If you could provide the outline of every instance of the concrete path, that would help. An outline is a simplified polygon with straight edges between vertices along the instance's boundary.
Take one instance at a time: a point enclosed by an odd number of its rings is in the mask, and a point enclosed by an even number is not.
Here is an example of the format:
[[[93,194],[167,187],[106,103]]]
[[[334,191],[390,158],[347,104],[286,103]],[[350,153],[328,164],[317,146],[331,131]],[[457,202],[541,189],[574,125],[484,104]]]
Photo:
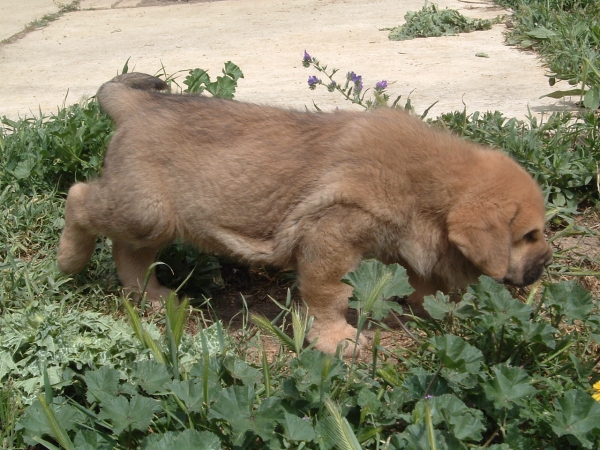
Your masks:
[[[391,42],[383,29],[403,23],[405,12],[422,9],[423,0],[234,0],[195,2],[168,0],[83,0],[78,11],[66,13],[47,26],[30,32],[10,43],[0,45],[0,114],[12,118],[44,112],[51,113],[64,102],[73,103],[94,94],[99,86],[119,72],[128,58],[130,69],[152,73],[165,69],[168,73],[200,67],[216,78],[225,62],[230,60],[240,66],[246,76],[239,84],[236,99],[297,108],[312,107],[313,101],[324,110],[352,107],[339,96],[320,89],[309,91],[307,84],[308,75],[319,75],[315,70],[302,68],[301,60],[304,50],[340,72],[337,79],[342,82],[346,72],[353,71],[363,76],[365,87],[371,87],[381,79],[391,82],[389,92],[392,97],[409,95],[418,112],[439,100],[429,116],[463,108],[463,101],[469,111],[499,110],[510,116],[524,117],[530,108],[532,112],[565,108],[562,103],[541,96],[551,91],[544,70],[535,54],[504,45],[505,25],[497,25],[492,30],[447,37]],[[59,8],[50,0],[28,0],[26,12],[22,0],[0,0],[0,37],[12,36],[31,21]],[[440,7],[451,7],[470,17],[491,18],[504,12],[486,0],[439,0]],[[488,57],[477,57],[484,52]]]

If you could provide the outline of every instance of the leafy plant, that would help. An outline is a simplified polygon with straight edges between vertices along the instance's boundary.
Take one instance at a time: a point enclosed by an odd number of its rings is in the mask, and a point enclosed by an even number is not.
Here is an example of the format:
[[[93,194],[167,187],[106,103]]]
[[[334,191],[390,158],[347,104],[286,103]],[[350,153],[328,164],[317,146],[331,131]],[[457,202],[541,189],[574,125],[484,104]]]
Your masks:
[[[508,43],[525,48],[532,48],[540,52],[549,67],[549,85],[553,86],[559,81],[567,81],[569,85],[580,87],[553,91],[547,95],[552,98],[579,97],[581,105],[594,110],[600,106],[600,26],[597,21],[600,10],[598,2],[571,0],[562,1],[558,0],[544,1],[531,0],[517,3],[510,2],[515,9],[513,17],[514,29],[508,34]]]
[[[438,5],[432,3],[429,6],[426,1],[425,4],[421,10],[416,12],[410,11],[404,16],[405,24],[390,29],[389,39],[396,41],[407,40],[417,38],[445,36],[491,29],[492,25],[500,22],[504,18],[501,16],[491,20],[485,19],[475,19],[466,17],[456,10],[452,9],[440,9]]]
[[[240,68],[229,60],[222,71],[223,76],[217,77],[216,81],[211,81],[207,71],[200,69],[191,69],[183,82],[187,87],[184,92],[191,93],[201,93],[205,90],[216,97],[229,99],[233,99],[237,85],[237,81],[244,76]]]
[[[145,334],[137,317],[130,307],[130,319],[139,341],[154,357],[122,366],[122,371],[107,365],[85,371],[78,387],[66,401],[60,385],[38,398],[27,408],[17,427],[26,443],[80,447],[85,441],[92,448],[152,448],[176,442],[183,444],[201,436],[210,448],[379,448],[385,443],[393,449],[486,447],[493,448],[566,448],[571,445],[594,449],[600,442],[600,405],[588,394],[593,379],[600,324],[597,305],[589,293],[571,281],[543,287],[539,304],[523,303],[513,298],[504,287],[483,276],[479,284],[470,287],[459,303],[452,303],[446,295],[428,296],[424,305],[434,320],[413,319],[406,324],[416,344],[395,352],[374,347],[375,357],[371,363],[341,360],[311,349],[302,349],[290,343],[295,353],[281,353],[272,363],[249,364],[222,342],[213,354],[206,349],[190,366],[174,363],[184,353],[180,343],[184,311],[168,303],[164,346],[158,338]],[[354,307],[379,317],[396,306],[383,304],[385,296],[406,294],[411,291],[405,271],[397,266],[387,266],[368,260],[344,279],[354,287]],[[309,322],[300,321],[294,332],[304,336]],[[287,335],[275,333],[286,343]]]

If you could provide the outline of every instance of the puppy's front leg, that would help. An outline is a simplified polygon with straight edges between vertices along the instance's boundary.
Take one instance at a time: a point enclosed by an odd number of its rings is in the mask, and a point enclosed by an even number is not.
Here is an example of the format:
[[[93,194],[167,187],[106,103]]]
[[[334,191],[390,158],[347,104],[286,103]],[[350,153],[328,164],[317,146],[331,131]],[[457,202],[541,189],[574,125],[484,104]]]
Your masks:
[[[345,316],[348,306],[348,299],[353,289],[340,281],[343,276],[356,268],[364,251],[360,246],[360,231],[364,222],[352,210],[341,209],[317,220],[304,235],[297,259],[299,290],[308,307],[308,314],[314,317],[313,325],[308,335],[309,342],[318,339],[315,348],[327,353],[334,354],[340,343],[345,344],[344,356],[351,356],[355,349],[355,343],[358,338],[358,350],[367,343],[366,338],[357,336],[357,329],[347,323]]]

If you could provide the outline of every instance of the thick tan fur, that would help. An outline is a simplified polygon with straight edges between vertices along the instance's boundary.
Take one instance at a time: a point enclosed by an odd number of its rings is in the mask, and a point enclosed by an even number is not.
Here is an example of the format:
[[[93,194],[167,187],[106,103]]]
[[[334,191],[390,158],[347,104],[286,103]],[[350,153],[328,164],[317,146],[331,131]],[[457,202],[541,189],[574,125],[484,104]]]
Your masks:
[[[179,238],[205,250],[231,256],[250,263],[292,268],[298,271],[299,290],[315,320],[308,339],[319,338],[315,347],[332,354],[340,341],[356,339],[356,330],[344,320],[350,288],[339,280],[365,256],[406,266],[415,291],[410,300],[418,311],[424,295],[466,286],[482,274],[516,285],[528,285],[538,278],[553,256],[544,238],[544,202],[539,187],[523,169],[501,152],[485,149],[433,128],[399,110],[381,109],[371,112],[307,113],[192,95],[179,95],[156,92],[167,87],[162,81],[144,74],[126,74],[103,85],[97,95],[100,105],[116,122],[116,130],[106,154],[102,176],[97,180],[72,186],[67,199],[65,225],[59,246],[58,265],[68,275],[80,271],[90,258],[98,235],[111,237],[119,278],[126,289],[139,290],[149,265],[154,262],[158,250]],[[148,298],[157,299],[169,292],[153,275],[147,288]]]

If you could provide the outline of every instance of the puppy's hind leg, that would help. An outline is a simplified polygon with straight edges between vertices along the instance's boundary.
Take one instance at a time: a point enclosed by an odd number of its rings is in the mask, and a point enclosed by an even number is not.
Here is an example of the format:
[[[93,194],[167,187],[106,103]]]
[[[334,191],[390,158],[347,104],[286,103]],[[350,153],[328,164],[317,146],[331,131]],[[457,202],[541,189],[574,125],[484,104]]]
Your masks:
[[[126,293],[140,294],[145,289],[147,298],[154,306],[160,306],[160,299],[166,300],[172,290],[160,284],[156,276],[155,269],[152,269],[146,284],[147,273],[148,269],[155,261],[156,255],[162,246],[154,246],[140,247],[128,242],[121,240],[113,240],[113,257],[115,261],[119,278]]]
[[[91,230],[89,214],[86,201],[90,187],[87,183],[77,183],[70,188],[66,202],[65,217],[65,225],[63,229],[59,245],[57,261],[59,269],[64,273],[71,275],[80,272],[89,260],[95,248],[96,234]]]

